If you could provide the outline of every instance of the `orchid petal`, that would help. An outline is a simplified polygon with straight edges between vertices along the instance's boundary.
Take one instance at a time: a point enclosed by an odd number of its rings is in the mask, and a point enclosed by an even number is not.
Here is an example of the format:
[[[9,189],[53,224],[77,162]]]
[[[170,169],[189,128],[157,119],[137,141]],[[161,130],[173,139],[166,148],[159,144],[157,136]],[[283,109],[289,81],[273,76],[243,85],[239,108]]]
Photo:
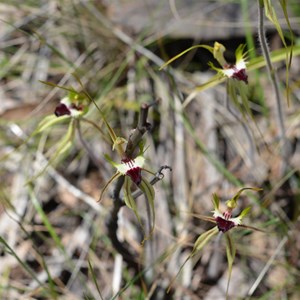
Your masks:
[[[247,51],[245,54],[244,50],[246,46],[245,44],[240,44],[236,50],[235,52],[236,62],[236,66],[240,65],[239,64],[245,68],[246,66]]]
[[[262,229],[252,226],[241,224],[238,226],[246,229],[248,229],[253,230],[266,233],[266,231]]]
[[[233,223],[235,227],[236,226],[241,225],[241,219],[239,215],[238,217],[236,217],[228,219],[228,221]]]
[[[214,208],[215,211],[219,211],[219,200],[220,202],[218,195],[214,193],[212,194],[213,198],[212,200]]]
[[[195,218],[210,222],[215,223],[216,223],[215,218],[209,216],[201,215],[197,214],[189,213],[189,215],[194,217]]]
[[[114,167],[118,170],[118,172],[122,174],[122,175],[126,175],[126,173],[128,170],[128,166],[124,165],[126,164],[120,163],[120,164],[113,161],[109,155],[105,154],[104,156],[107,161]]]
[[[125,203],[127,206],[129,208],[133,210],[136,215],[137,209],[137,207],[133,197],[132,198],[131,186],[131,182],[129,178],[127,177],[125,177],[124,186],[125,199]],[[139,216],[138,219],[140,219]]]
[[[220,74],[224,76],[225,75],[223,71],[225,71],[223,69],[215,66],[212,62],[208,62],[208,66],[212,69],[216,71]]]
[[[206,231],[199,236],[194,245],[193,250],[191,254],[191,256],[193,256],[203,248],[209,241],[214,235],[218,233],[218,229],[217,226],[216,226],[211,229],[207,231]]]
[[[240,213],[239,218],[242,219],[243,218],[250,212],[251,208],[250,206],[248,207],[247,207]]]
[[[45,130],[50,127],[51,127],[56,124],[63,122],[65,120],[70,118],[72,116],[68,115],[65,115],[58,118],[55,115],[51,114],[53,115],[46,116],[38,125],[36,129],[32,134],[32,136],[33,136]]]
[[[132,196],[131,187],[131,181],[129,177],[125,176],[124,187],[124,198],[126,206],[131,209],[134,213],[140,225],[144,235],[145,237],[145,232],[144,227],[142,221],[138,212],[137,206],[135,200]]]
[[[145,158],[142,156],[137,156],[134,160],[135,165],[140,168],[142,168],[145,162]]]
[[[36,175],[32,178],[31,177],[30,181],[33,181],[45,172],[49,165],[53,164],[56,160],[71,148],[74,136],[75,130],[75,126],[74,119],[71,119],[71,121],[69,124],[67,132],[65,136],[59,141],[54,153],[48,161],[48,162],[44,168]]]

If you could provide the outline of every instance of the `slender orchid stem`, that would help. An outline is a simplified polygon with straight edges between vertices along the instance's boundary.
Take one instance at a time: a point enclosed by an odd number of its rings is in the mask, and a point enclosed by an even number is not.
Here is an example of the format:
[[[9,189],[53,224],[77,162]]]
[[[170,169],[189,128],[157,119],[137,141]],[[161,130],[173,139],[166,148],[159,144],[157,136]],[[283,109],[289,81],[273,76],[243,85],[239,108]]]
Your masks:
[[[255,158],[254,157],[255,149],[255,145],[251,136],[251,134],[249,128],[246,124],[247,121],[243,120],[239,115],[237,111],[232,107],[231,106],[229,100],[229,93],[227,92],[225,101],[226,107],[228,110],[232,115],[241,125],[244,131],[249,142],[249,150],[246,152],[248,152],[249,162],[252,167],[253,167]],[[228,82],[227,84],[227,89],[228,91]]]
[[[270,79],[272,83],[275,94],[276,105],[277,111],[277,120],[280,133],[281,149],[281,153],[283,160],[282,174],[286,170],[290,149],[286,136],[285,132],[284,115],[281,96],[279,89],[279,82],[277,74],[273,67],[270,56],[270,52],[267,41],[265,33],[264,20],[264,0],[258,0],[258,9],[259,17],[258,30],[258,34],[259,40],[263,55],[265,59],[268,73],[269,73]]]

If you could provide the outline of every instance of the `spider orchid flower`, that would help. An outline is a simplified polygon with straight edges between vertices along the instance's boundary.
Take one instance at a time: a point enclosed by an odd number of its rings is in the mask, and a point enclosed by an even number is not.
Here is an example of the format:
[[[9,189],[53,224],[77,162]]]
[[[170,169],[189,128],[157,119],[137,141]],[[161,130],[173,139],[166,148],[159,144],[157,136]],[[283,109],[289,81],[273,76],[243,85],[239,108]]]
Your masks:
[[[62,117],[60,116],[68,115],[73,117],[77,117],[85,113],[85,112],[84,108],[82,104],[78,104],[71,101],[69,97],[64,97],[56,107],[54,113],[57,117]]]
[[[124,138],[117,136],[104,117],[104,121],[112,142],[112,149],[117,151],[120,158],[120,162],[114,162],[107,154],[105,157],[112,166],[116,168],[116,172],[103,187],[98,201],[101,201],[104,193],[110,184],[119,177],[124,176],[124,182],[123,186],[124,194],[124,201],[127,207],[133,210],[144,233],[144,239],[142,243],[151,236],[154,229],[155,219],[155,213],[154,204],[155,192],[153,187],[142,175],[142,171],[146,171],[154,175],[154,174],[143,167],[145,162],[144,153],[144,144],[142,140],[139,145],[139,153],[135,158],[127,154],[123,147],[127,142]],[[146,198],[147,214],[149,219],[150,229],[149,235],[146,236],[143,224],[139,214],[135,198],[132,194],[132,188],[134,184],[139,189],[140,189]]]
[[[213,53],[214,57],[222,67],[222,68],[215,67],[212,63],[209,64],[211,68],[215,70],[220,74],[223,76],[245,82],[247,85],[248,83],[248,76],[246,70],[246,53],[244,53],[244,51],[245,45],[240,45],[236,50],[235,55],[236,59],[236,63],[234,64],[228,64],[224,57],[225,47],[221,44],[217,42],[215,42],[213,50]]]
[[[200,44],[202,45],[195,45],[183,51],[174,57],[169,60],[159,68],[162,69],[180,57],[188,52],[197,48],[203,48],[211,52],[222,68],[214,66],[210,61],[209,66],[223,76],[241,81],[247,84],[248,82],[248,76],[246,70],[247,61],[246,63],[247,53],[248,52],[244,53],[245,45],[241,45],[236,49],[235,54],[236,62],[233,64],[228,63],[224,57],[224,53],[227,49],[221,43],[215,42],[213,47],[206,45]]]
[[[180,268],[176,276],[172,281],[169,287],[169,290],[173,282],[181,271],[188,260],[195,256],[195,254],[202,250],[205,245],[211,240],[213,236],[224,233],[226,240],[226,251],[228,264],[229,276],[227,286],[226,296],[228,293],[228,289],[231,276],[232,268],[236,252],[235,243],[231,236],[230,232],[227,232],[232,228],[240,226],[246,228],[261,231],[263,231],[254,227],[243,225],[241,224],[242,220],[250,211],[250,207],[245,208],[237,217],[232,217],[232,212],[237,206],[237,201],[241,193],[245,190],[250,190],[259,191],[262,189],[254,188],[243,188],[238,191],[234,197],[226,202],[227,209],[222,213],[219,208],[219,197],[215,194],[213,194],[213,200],[212,200],[214,208],[213,213],[213,217],[203,216],[199,216],[199,218],[216,224],[214,227],[204,232],[199,236],[194,244],[192,251],[183,264]]]
[[[232,217],[232,210],[236,207],[231,207],[230,204],[231,199],[227,201],[227,209],[222,213],[219,209],[219,199],[217,195],[213,193],[213,201],[214,209],[213,214],[214,222],[216,223],[218,230],[224,233],[235,227],[240,226],[242,222],[243,217],[245,217],[249,212],[251,208],[252,207],[248,207],[243,210],[237,217]]]
[[[100,199],[102,198],[103,194],[109,185],[111,183],[119,177],[122,176],[128,176],[135,185],[139,187],[141,184],[143,180],[142,175],[142,171],[145,160],[145,158],[141,155],[138,156],[134,159],[125,158],[121,160],[121,163],[117,163],[112,160],[107,154],[105,157],[108,162],[118,170],[115,174],[104,187],[101,194]]]
[[[106,160],[113,166],[117,169],[116,173],[111,177],[102,190],[100,196],[99,201],[101,201],[104,193],[112,182],[121,176],[125,176],[125,201],[132,197],[131,192],[132,183],[133,183],[146,194],[150,194],[151,198],[154,198],[154,191],[153,187],[142,175],[142,171],[145,171],[149,173],[154,174],[143,167],[145,162],[145,158],[141,155],[139,155],[133,159],[127,158],[123,158],[119,164],[115,162],[107,155],[105,155]]]
[[[68,127],[63,137],[57,142],[55,151],[53,152],[52,156],[49,161],[45,168],[38,174],[41,174],[49,165],[51,163],[55,161],[65,153],[72,147],[75,135],[76,127],[76,122],[80,116],[86,113],[89,107],[83,105],[84,99],[79,100],[80,98],[75,92],[71,93],[68,96],[62,99],[55,109],[54,114],[49,115],[43,118],[39,124],[36,129],[32,134],[32,137],[42,132],[51,128],[55,125],[65,122],[65,120],[68,120]]]
[[[213,200],[212,200],[214,208],[213,213],[213,217],[203,216],[199,216],[199,218],[216,224],[216,226],[207,231],[200,235],[196,241],[191,255],[189,256],[191,257],[205,246],[213,236],[219,232],[229,234],[228,231],[236,227],[242,227],[259,231],[263,231],[259,229],[251,226],[243,225],[242,220],[250,211],[251,207],[246,208],[236,217],[232,217],[232,212],[237,206],[237,201],[243,191],[248,190],[259,191],[262,189],[256,188],[243,188],[238,191],[234,197],[226,202],[226,210],[223,212],[220,211],[219,206],[220,201],[218,196],[215,194],[213,194]]]
[[[151,235],[154,229],[155,219],[154,204],[155,192],[153,187],[142,175],[142,171],[145,171],[153,174],[153,173],[144,168],[145,158],[141,154],[134,158],[125,158],[121,159],[121,163],[115,163],[107,154],[105,157],[110,164],[116,168],[116,172],[105,185],[102,190],[98,201],[101,201],[104,193],[107,189],[109,185],[119,177],[124,176],[124,198],[126,206],[133,210],[144,233],[144,239],[142,243]],[[135,200],[132,194],[132,190],[133,184],[142,191],[147,200],[147,204],[149,208],[151,227],[151,231],[147,237],[146,236],[143,224],[141,220]]]

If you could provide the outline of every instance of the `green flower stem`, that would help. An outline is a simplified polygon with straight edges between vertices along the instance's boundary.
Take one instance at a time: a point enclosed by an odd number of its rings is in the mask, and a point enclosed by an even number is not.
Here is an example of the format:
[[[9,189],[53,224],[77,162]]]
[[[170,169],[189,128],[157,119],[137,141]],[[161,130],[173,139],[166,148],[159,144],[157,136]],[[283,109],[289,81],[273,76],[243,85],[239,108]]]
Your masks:
[[[255,150],[255,145],[248,126],[246,125],[247,119],[246,121],[241,118],[236,110],[232,107],[231,106],[229,101],[228,84],[228,80],[227,83],[227,90],[225,102],[227,109],[232,116],[239,122],[242,127],[249,142],[249,149],[247,150],[249,161],[251,165],[254,165],[254,160],[255,160],[254,156]]]
[[[264,20],[264,0],[258,0],[258,7],[259,7],[258,11],[259,15],[258,32],[259,40],[263,55],[265,59],[266,63],[267,70],[269,74],[273,87],[275,94],[276,105],[278,118],[278,125],[280,132],[280,140],[282,144],[281,147],[281,153],[283,160],[284,165],[282,169],[282,173],[284,173],[286,169],[289,155],[290,149],[286,136],[285,131],[286,133],[284,122],[284,115],[281,96],[279,89],[279,82],[277,74],[273,67],[271,60],[270,53],[267,42],[265,33]]]

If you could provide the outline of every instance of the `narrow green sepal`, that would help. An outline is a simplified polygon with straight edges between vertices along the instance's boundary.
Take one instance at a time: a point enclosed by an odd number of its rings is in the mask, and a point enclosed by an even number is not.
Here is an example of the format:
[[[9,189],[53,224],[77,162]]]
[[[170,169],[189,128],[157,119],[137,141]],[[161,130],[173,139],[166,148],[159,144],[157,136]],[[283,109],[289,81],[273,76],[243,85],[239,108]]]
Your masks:
[[[71,119],[71,121],[69,124],[68,130],[66,134],[58,144],[56,149],[54,153],[48,161],[46,165],[39,173],[28,180],[27,184],[34,181],[35,180],[44,173],[49,166],[49,165],[53,164],[58,157],[62,155],[70,149],[72,145],[75,131],[75,124],[74,119]]]
[[[215,212],[217,210],[219,210],[219,202],[220,202],[219,198],[217,194],[214,193],[212,194],[213,198],[212,200]]]
[[[159,70],[161,70],[167,66],[171,63],[179,58],[188,52],[197,48],[202,48],[206,49],[212,53],[213,53],[214,49],[213,47],[205,45],[195,45],[183,51],[169,60],[160,67]]]
[[[97,201],[97,202],[101,202],[102,199],[105,192],[110,184],[115,180],[121,176],[123,175],[118,172],[116,172],[108,181],[104,186],[101,191],[99,198]]]
[[[135,200],[132,196],[131,187],[132,182],[130,178],[127,176],[125,176],[124,185],[124,200],[127,207],[131,209],[134,213],[140,225],[144,235],[145,235],[144,225],[143,225],[142,221],[138,212],[137,206]]]
[[[45,117],[38,125],[36,129],[31,135],[32,136],[33,136],[42,132],[48,128],[49,128],[57,124],[61,123],[67,119],[70,119],[71,117],[70,115],[66,115],[59,117],[58,117],[53,114]]]
[[[251,207],[250,205],[249,207],[247,207],[240,213],[239,218],[241,219],[245,217],[247,214],[248,216],[249,211],[250,213]]]
[[[206,231],[199,236],[194,245],[193,250],[191,254],[191,256],[193,256],[198,252],[209,242],[212,237],[218,233],[218,231],[219,231],[217,226],[216,226],[211,229],[207,231]]]

